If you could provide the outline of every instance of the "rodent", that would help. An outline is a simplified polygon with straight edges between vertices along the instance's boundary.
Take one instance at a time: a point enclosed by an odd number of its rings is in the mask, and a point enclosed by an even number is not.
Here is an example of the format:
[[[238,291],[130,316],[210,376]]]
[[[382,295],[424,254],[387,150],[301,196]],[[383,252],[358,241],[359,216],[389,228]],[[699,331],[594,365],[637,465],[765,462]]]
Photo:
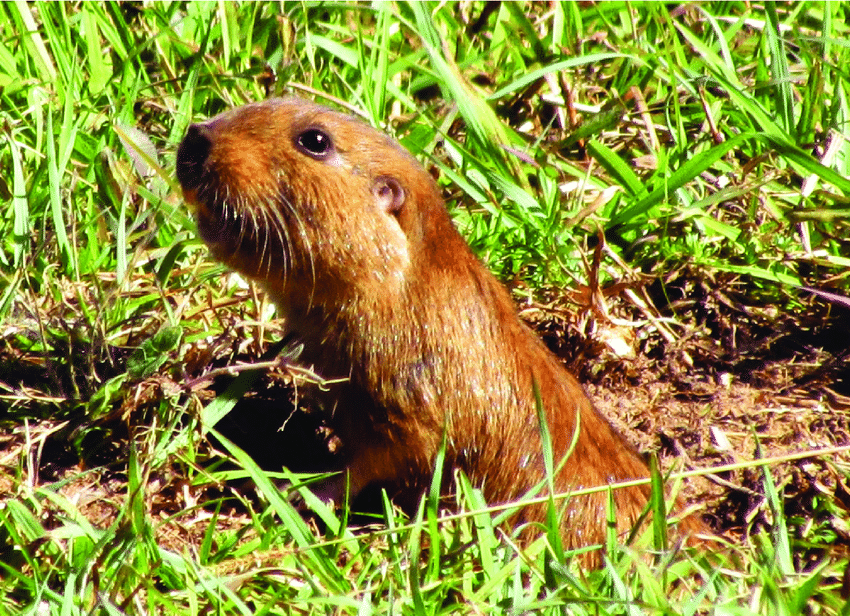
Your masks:
[[[259,283],[276,304],[287,325],[304,346],[302,359],[325,378],[349,377],[324,395],[332,426],[343,444],[352,497],[371,484],[386,488],[389,494],[410,507],[430,484],[438,451],[445,434],[447,477],[453,469],[462,469],[492,504],[516,500],[546,477],[535,395],[539,390],[557,465],[568,452],[578,423],[579,437],[554,482],[558,492],[650,476],[646,462],[591,404],[582,387],[518,316],[509,293],[478,260],[453,225],[435,181],[409,152],[383,133],[350,116],[298,98],[286,98],[245,105],[190,127],[177,152],[177,174],[186,200],[194,206],[199,233],[217,259]],[[562,537],[567,548],[605,541],[608,494],[604,491],[570,499],[563,518]],[[627,531],[645,508],[649,492],[647,485],[613,490],[619,532]],[[327,485],[322,497],[340,502],[345,479]],[[690,515],[679,524],[684,532],[701,531],[702,523]],[[519,521],[541,521],[545,508],[531,507]]]

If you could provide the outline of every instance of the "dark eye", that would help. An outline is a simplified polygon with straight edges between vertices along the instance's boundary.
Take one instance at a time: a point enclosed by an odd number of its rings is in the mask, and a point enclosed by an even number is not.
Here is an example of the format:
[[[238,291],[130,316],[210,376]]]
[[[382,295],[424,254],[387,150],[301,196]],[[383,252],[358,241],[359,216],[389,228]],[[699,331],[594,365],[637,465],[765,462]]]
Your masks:
[[[297,149],[303,153],[317,160],[321,160],[327,157],[333,149],[332,140],[328,134],[316,128],[312,128],[306,130],[298,135],[295,142]]]

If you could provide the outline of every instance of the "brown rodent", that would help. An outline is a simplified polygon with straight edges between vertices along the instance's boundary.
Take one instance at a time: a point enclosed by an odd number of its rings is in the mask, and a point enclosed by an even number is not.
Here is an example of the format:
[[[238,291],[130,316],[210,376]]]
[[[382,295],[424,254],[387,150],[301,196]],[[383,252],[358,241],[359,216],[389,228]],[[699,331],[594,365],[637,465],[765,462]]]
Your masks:
[[[352,496],[371,485],[380,485],[405,503],[415,502],[430,483],[445,432],[447,472],[461,468],[493,504],[521,497],[546,476],[534,389],[539,389],[557,465],[569,451],[578,422],[579,437],[556,479],[555,488],[562,491],[648,477],[647,464],[592,406],[581,386],[517,316],[510,294],[478,261],[454,227],[433,179],[407,151],[382,133],[353,118],[303,100],[290,98],[245,105],[191,127],[177,154],[177,174],[187,201],[195,206],[199,232],[217,259],[261,284],[304,346],[303,359],[326,378],[349,377],[325,395],[335,432],[343,443]],[[566,547],[603,542],[608,494],[571,498],[563,518],[563,537]],[[628,530],[647,504],[647,486],[613,490],[619,532]],[[324,497],[339,499],[343,480],[327,487]],[[537,506],[519,520],[540,521],[544,509]],[[702,528],[699,522],[687,517],[682,525],[688,532]]]

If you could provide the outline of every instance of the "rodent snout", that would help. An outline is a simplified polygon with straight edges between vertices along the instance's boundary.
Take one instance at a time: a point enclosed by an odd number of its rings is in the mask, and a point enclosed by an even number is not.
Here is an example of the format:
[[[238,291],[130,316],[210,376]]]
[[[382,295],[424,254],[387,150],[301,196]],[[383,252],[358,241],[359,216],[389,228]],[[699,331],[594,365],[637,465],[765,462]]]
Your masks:
[[[178,148],[176,166],[176,175],[184,190],[196,189],[201,184],[204,165],[210,153],[212,144],[209,134],[209,130],[204,124],[193,124],[189,128],[185,137]]]

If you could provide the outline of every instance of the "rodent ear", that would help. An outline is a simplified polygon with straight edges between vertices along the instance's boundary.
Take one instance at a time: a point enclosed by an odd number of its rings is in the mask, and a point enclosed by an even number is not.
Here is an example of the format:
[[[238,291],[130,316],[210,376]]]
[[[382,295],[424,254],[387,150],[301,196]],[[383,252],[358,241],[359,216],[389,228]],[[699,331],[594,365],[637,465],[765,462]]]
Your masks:
[[[382,210],[393,215],[398,216],[405,201],[406,196],[406,192],[399,182],[395,178],[388,176],[381,176],[375,180],[372,186],[372,193],[375,199],[376,205]]]

